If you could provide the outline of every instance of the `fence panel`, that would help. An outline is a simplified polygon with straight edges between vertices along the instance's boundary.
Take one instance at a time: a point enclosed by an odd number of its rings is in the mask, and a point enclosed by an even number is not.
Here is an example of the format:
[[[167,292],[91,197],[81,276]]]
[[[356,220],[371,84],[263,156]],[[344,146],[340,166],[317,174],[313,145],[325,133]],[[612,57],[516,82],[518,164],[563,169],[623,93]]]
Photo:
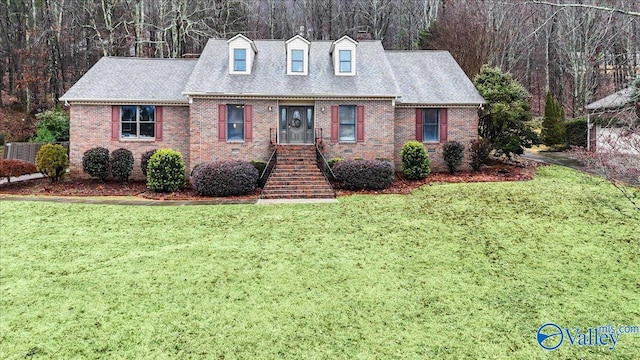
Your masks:
[[[41,147],[47,143],[30,143],[20,142],[18,143],[6,143],[4,151],[3,158],[8,159],[16,159],[21,160],[35,164],[36,160],[36,156]],[[69,155],[69,142],[58,142],[54,144],[59,144],[63,146]]]

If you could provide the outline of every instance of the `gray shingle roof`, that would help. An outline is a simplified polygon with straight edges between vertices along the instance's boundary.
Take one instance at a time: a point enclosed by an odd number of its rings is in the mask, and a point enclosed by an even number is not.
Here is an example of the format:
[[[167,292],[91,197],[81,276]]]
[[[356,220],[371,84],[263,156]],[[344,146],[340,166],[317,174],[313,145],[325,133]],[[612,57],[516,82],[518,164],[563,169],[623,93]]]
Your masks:
[[[187,95],[201,94],[208,95],[299,96],[316,97],[398,97],[398,104],[455,105],[475,105],[484,103],[483,99],[451,55],[445,51],[385,51],[380,41],[364,41],[357,43],[356,76],[335,76],[330,51],[332,41],[312,41],[310,46],[308,75],[286,75],[286,49],[284,40],[254,40],[258,52],[250,75],[228,74],[228,45],[225,39],[210,39],[199,59],[155,59],[106,57],[97,62],[60,100],[65,101],[91,101],[114,102],[123,101],[174,102],[187,103]]]
[[[620,108],[626,105],[629,101],[631,96],[632,88],[628,86],[628,88],[621,90],[585,106],[586,110],[594,110],[603,109],[601,110],[610,109],[615,109]]]
[[[404,104],[463,105],[478,105],[486,102],[449,52],[445,51],[387,51],[386,54],[395,75],[401,96],[397,102]]]
[[[398,91],[393,73],[384,53],[384,49],[379,41],[363,41],[358,44],[356,56],[356,76],[335,76],[330,51],[332,41],[312,41],[310,46],[308,75],[286,75],[286,49],[284,40],[254,40],[258,52],[255,58],[252,71],[249,75],[228,73],[229,55],[226,40],[212,39],[207,44],[193,73],[184,90],[185,94],[218,94],[235,95],[239,94],[262,95],[297,96],[380,96],[396,97]]]
[[[187,102],[187,98],[182,91],[197,62],[197,59],[157,59],[135,58],[123,58],[103,57],[59,99],[65,101],[133,101],[141,100],[146,101]]]

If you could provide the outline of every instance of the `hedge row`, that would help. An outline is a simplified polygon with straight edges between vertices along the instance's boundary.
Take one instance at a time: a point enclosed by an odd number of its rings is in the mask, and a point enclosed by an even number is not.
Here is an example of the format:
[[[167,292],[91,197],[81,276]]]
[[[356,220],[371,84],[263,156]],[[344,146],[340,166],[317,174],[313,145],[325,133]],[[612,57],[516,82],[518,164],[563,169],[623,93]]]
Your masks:
[[[131,151],[123,148],[118,149],[109,154],[109,150],[103,147],[97,147],[88,150],[84,153],[82,159],[83,171],[93,177],[99,178],[104,181],[108,178],[110,174],[117,179],[123,182],[127,181],[131,174],[133,169],[134,158]]]
[[[258,168],[255,163],[243,161],[221,161],[202,164],[192,171],[192,184],[194,189],[199,195],[206,196],[237,196],[251,193],[255,190],[260,174]]]
[[[353,190],[361,190],[365,189],[374,190],[380,190],[388,187],[394,181],[394,170],[391,162],[378,160],[342,160],[334,163],[332,169],[336,177],[339,186],[346,189]]]

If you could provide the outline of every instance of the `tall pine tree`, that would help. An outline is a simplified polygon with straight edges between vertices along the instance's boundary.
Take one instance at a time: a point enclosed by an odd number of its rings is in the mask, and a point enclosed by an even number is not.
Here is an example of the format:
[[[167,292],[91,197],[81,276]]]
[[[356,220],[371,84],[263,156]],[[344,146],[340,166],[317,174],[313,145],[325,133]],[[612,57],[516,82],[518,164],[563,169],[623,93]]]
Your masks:
[[[565,134],[563,122],[564,122],[564,110],[558,101],[554,99],[550,93],[547,93],[546,98],[545,109],[541,133],[544,145],[550,146],[565,145]]]

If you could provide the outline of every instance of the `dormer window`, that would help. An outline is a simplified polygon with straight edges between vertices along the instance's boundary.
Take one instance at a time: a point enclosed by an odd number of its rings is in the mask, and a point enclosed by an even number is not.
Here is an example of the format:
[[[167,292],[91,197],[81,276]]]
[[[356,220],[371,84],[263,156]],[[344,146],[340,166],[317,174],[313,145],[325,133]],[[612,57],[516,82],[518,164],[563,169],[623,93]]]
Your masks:
[[[302,50],[292,50],[291,53],[291,72],[300,73],[304,72],[304,51]]]
[[[352,71],[351,50],[339,50],[339,72],[342,73],[351,73]]]
[[[241,34],[239,34],[227,41],[229,49],[229,74],[251,74],[253,61],[257,52],[257,49],[253,41]]]
[[[234,49],[233,56],[234,65],[233,70],[236,72],[246,72],[246,49]]]
[[[356,41],[347,36],[345,36],[337,40],[331,45],[330,52],[332,56],[335,76],[352,76],[356,74],[356,48],[358,44]]]
[[[310,42],[299,35],[297,35],[286,41],[287,64],[287,75],[307,75],[309,66],[309,56]]]

